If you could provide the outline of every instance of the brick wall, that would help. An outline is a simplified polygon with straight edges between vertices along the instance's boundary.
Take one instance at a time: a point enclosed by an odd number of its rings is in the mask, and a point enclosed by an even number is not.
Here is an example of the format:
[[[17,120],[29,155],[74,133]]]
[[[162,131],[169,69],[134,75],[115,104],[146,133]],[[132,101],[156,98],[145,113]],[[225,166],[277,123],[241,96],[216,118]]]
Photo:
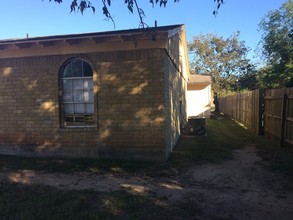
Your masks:
[[[186,122],[187,117],[186,106],[187,75],[187,72],[183,57],[184,57],[184,48],[187,48],[184,44],[185,40],[183,40],[184,37],[182,29],[180,34],[180,32],[176,34],[169,38],[168,43],[167,49],[165,50],[164,65],[164,74],[165,84],[164,88],[165,94],[165,110],[166,114],[165,125],[165,151],[166,157],[167,159],[175,146],[179,138],[180,134],[180,128],[183,127]]]
[[[82,54],[73,55],[87,60],[94,66],[94,75],[97,115],[97,128],[60,128],[59,111],[59,72],[61,65],[73,56],[65,55],[2,59],[0,59],[0,144],[5,145],[31,145],[54,148],[73,147],[84,148],[97,147],[105,152],[110,151],[136,150],[141,150],[145,152],[153,152],[163,159],[166,143],[165,124],[165,106],[166,96],[164,90],[164,69],[165,51],[161,49],[143,49],[139,50]],[[177,110],[178,102],[174,101]]]
[[[166,127],[165,132],[165,137],[166,159],[172,151],[176,144],[179,138],[180,134],[180,128],[184,125],[186,118],[186,92],[187,84],[186,80],[182,76],[174,63],[167,53],[164,60],[165,69],[164,67],[165,73],[164,71],[165,84],[164,88],[165,92],[165,104],[166,102],[165,109],[166,113],[165,126]]]

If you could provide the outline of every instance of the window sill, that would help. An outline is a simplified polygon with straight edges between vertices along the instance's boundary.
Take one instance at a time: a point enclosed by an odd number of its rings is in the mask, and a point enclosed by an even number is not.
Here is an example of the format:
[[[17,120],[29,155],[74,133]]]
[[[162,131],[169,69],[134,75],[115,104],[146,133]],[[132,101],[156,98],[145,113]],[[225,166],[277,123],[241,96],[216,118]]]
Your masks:
[[[66,127],[63,127],[59,129],[62,132],[97,132],[98,130],[99,129],[95,126],[70,126]]]

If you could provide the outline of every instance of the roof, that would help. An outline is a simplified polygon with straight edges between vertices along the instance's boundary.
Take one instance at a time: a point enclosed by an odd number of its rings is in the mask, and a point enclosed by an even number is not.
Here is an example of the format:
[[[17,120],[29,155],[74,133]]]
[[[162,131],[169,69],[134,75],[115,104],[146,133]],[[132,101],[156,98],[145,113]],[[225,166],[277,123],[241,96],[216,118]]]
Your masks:
[[[77,44],[82,41],[86,40],[90,40],[96,43],[104,42],[121,41],[129,41],[145,39],[150,39],[154,40],[162,38],[170,37],[179,32],[183,25],[179,24],[177,25],[173,25],[156,27],[133,29],[124,30],[101,32],[87,33],[79,34],[59,35],[40,37],[17,39],[0,40],[0,51],[11,47],[22,48],[28,48],[36,45],[40,45],[44,47],[55,45],[60,42],[70,44]]]
[[[207,75],[193,74],[192,75],[191,73],[190,78],[188,82],[188,84],[192,85],[203,84],[211,84],[211,76]]]

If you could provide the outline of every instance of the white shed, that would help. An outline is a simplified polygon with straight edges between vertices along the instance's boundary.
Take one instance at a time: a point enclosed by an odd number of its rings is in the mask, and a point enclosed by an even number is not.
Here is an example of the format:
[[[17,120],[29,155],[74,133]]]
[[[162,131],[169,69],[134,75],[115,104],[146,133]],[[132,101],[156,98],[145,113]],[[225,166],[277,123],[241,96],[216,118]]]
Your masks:
[[[187,87],[187,116],[189,117],[194,116],[203,117],[207,117],[210,115],[212,103],[211,79],[211,76],[207,75],[192,74],[190,77]]]

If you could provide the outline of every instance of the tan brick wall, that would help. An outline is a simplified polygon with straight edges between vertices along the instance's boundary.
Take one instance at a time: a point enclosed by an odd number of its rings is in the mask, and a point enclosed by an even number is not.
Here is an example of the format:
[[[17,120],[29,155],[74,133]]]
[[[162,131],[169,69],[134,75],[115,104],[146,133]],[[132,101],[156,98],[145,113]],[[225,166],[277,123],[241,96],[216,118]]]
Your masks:
[[[69,55],[62,55],[4,59],[0,59],[0,143],[7,145],[28,145],[64,147],[101,147],[105,149],[125,148],[130,149],[149,149],[163,153],[165,146],[165,117],[164,68],[164,59],[165,53],[163,49],[146,49],[140,50],[82,54],[73,56],[84,58],[91,62],[94,67],[94,76],[96,97],[97,117],[97,129],[87,128],[80,128],[74,129],[60,128],[59,117],[59,100],[58,87],[59,81],[58,74],[60,68],[65,61],[73,57]]]
[[[165,51],[164,66],[164,74],[165,84],[164,88],[165,94],[165,110],[166,114],[165,125],[165,147],[166,159],[170,154],[178,141],[180,134],[180,129],[186,122],[187,117],[186,106],[186,96],[187,84],[186,73],[182,72],[183,71],[182,64],[179,62],[181,58],[180,49],[179,51],[180,45],[179,34],[178,34],[169,39],[169,49]]]

